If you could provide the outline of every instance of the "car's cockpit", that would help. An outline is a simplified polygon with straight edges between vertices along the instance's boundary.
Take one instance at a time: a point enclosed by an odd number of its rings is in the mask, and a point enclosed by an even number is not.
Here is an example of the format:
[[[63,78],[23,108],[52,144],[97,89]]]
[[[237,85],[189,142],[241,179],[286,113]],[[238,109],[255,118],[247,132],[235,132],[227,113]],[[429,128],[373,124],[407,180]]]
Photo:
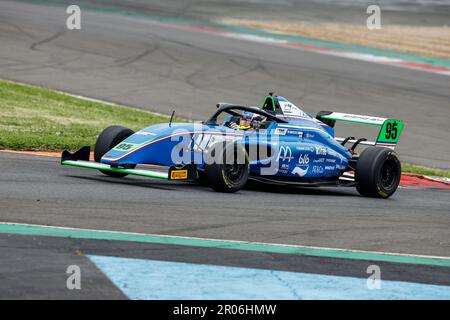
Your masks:
[[[245,111],[239,116],[231,116],[225,121],[224,125],[232,129],[237,130],[253,130],[266,129],[270,125],[271,121],[267,121],[266,117],[259,115],[255,113]]]
[[[267,129],[271,123],[275,122],[280,123],[287,123],[287,121],[276,116],[275,112],[269,112],[261,108],[244,106],[225,103],[220,103],[217,105],[218,109],[214,115],[203,123],[207,125],[218,125],[220,124],[236,130],[252,130]],[[225,121],[219,121],[218,118],[223,114],[229,114]]]
[[[243,111],[243,112],[236,115],[232,115],[227,118],[223,125],[236,130],[252,130],[267,129],[274,119],[269,119],[265,116],[259,113],[247,111]],[[288,101],[281,97],[274,96],[273,93],[269,93],[265,98],[259,109],[261,111],[265,114],[269,114],[273,117],[281,116],[285,114],[279,100],[280,99],[284,106]],[[253,107],[254,109],[258,109],[257,107]],[[290,106],[292,104],[287,104]],[[291,110],[289,108],[289,113]]]

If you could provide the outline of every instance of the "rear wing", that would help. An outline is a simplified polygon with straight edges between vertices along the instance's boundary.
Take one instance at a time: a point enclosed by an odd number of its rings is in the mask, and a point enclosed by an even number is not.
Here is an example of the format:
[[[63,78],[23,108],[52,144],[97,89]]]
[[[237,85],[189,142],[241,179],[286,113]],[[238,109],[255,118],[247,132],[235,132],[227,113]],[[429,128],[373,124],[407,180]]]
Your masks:
[[[335,138],[338,142],[353,143],[384,147],[394,149],[397,144],[403,129],[403,122],[402,120],[360,115],[343,113],[324,111],[322,111],[317,114],[316,118],[333,128],[336,121],[342,121],[363,124],[378,126],[380,129],[376,141],[370,141],[359,139],[358,140],[352,137],[348,138]]]

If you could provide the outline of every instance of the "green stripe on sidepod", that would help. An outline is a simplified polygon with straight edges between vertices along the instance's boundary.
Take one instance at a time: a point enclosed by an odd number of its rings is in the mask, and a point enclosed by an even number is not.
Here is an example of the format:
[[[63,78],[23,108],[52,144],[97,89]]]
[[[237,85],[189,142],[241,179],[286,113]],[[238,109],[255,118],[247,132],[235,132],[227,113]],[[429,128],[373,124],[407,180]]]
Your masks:
[[[168,173],[145,170],[130,169],[113,168],[100,163],[84,161],[77,161],[67,160],[60,163],[63,165],[66,165],[84,168],[95,169],[104,171],[122,173],[126,174],[142,176],[147,177],[161,179],[168,179]]]
[[[264,252],[335,258],[386,262],[435,266],[446,267],[450,267],[450,258],[395,254],[372,252],[299,246],[233,241],[172,236],[162,235],[119,232],[57,227],[8,223],[0,223],[0,233],[71,238],[105,240],[128,241],[146,243],[214,248]]]

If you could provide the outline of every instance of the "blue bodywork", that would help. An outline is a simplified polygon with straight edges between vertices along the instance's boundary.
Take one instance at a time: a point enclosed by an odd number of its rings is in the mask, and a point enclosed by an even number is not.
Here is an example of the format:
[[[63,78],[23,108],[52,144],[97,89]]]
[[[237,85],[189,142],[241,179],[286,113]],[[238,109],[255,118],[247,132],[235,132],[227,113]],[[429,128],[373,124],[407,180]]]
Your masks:
[[[117,166],[123,166],[133,164],[150,164],[166,166],[176,166],[194,162],[200,170],[204,168],[202,153],[215,143],[219,141],[230,140],[245,146],[249,150],[250,172],[252,176],[261,175],[261,169],[275,164],[276,170],[264,173],[281,179],[286,178],[292,179],[337,178],[347,170],[351,156],[348,150],[334,140],[334,129],[301,111],[294,113],[283,113],[276,115],[288,123],[268,122],[264,129],[235,130],[227,126],[232,117],[230,116],[223,122],[219,124],[179,123],[153,125],[143,129],[132,135],[105,154],[101,160],[102,163]],[[288,102],[283,97],[277,97],[282,102]],[[259,150],[254,154],[251,150]]]

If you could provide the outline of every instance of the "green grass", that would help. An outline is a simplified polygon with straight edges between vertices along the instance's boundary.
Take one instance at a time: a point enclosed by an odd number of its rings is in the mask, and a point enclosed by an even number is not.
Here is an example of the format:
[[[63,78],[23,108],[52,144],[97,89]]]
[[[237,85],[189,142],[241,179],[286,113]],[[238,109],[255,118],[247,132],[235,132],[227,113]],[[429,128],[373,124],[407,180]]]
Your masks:
[[[99,133],[108,126],[116,124],[137,130],[150,125],[168,121],[170,117],[162,116],[136,109],[122,106],[106,104],[73,97],[48,89],[20,84],[14,82],[0,80],[0,149],[47,151],[75,150],[85,145],[93,146]],[[450,171],[430,168],[408,164],[402,164],[403,172],[426,175],[450,177]]]
[[[450,171],[445,170],[441,169],[430,168],[421,166],[414,165],[407,163],[402,163],[402,172],[407,173],[411,173],[419,175],[430,176],[438,176],[450,178]]]
[[[90,101],[73,97],[47,89],[0,80],[0,149],[48,151],[60,151],[64,149],[74,150],[84,145],[89,145],[93,146],[99,133],[108,126],[117,124],[136,130],[157,123],[168,122],[169,117],[162,116],[136,109]]]

